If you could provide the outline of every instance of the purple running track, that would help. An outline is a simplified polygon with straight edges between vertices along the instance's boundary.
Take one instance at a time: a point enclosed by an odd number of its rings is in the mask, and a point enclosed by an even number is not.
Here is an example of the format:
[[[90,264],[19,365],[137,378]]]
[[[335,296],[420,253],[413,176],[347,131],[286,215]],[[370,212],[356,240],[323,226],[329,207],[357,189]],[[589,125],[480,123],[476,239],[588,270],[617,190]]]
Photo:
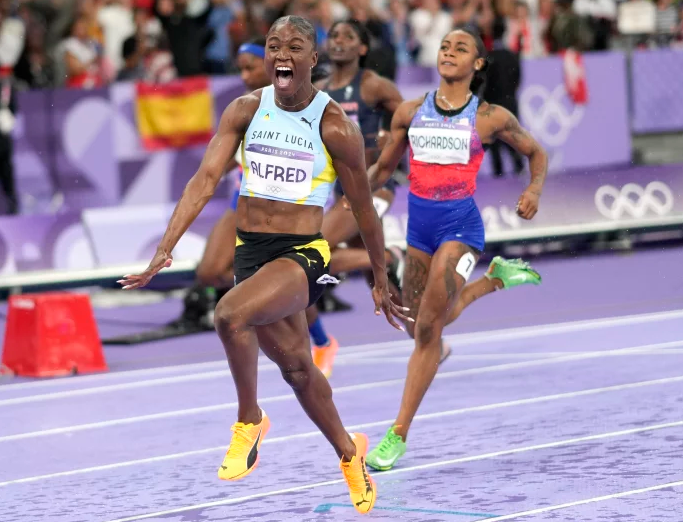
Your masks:
[[[392,472],[373,472],[380,492],[372,520],[458,521],[503,520],[648,520],[679,522],[683,475],[675,464],[683,447],[683,284],[666,276],[683,256],[681,248],[621,256],[600,256],[538,262],[545,284],[498,293],[473,306],[446,332],[454,354],[441,368],[411,429],[407,453]],[[241,483],[220,482],[215,474],[229,440],[236,409],[234,389],[216,337],[211,333],[134,347],[106,347],[112,373],[46,381],[13,380],[0,387],[0,494],[3,522],[31,520],[80,521],[356,520],[333,451],[303,412],[273,364],[261,358],[259,397],[273,424],[262,448],[259,469]],[[367,433],[374,447],[397,413],[411,343],[372,314],[368,292],[360,281],[343,284],[339,294],[354,304],[353,312],[323,316],[326,325],[342,344],[331,381],[336,403],[347,428]],[[178,302],[97,312],[103,336],[144,329],[134,318],[144,317],[151,325],[173,320]]]

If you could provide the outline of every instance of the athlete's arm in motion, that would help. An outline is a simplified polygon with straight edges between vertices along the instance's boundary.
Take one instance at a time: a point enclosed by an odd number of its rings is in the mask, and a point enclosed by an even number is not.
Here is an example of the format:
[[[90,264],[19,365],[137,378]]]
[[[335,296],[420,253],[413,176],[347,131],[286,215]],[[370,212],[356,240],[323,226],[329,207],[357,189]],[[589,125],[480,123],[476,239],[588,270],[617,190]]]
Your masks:
[[[523,218],[528,220],[533,218],[538,210],[539,199],[541,195],[547,173],[548,160],[547,154],[543,148],[519,123],[516,117],[506,109],[499,106],[486,104],[479,115],[487,118],[490,122],[492,138],[502,140],[528,158],[531,177],[530,184],[520,197],[517,207],[517,213]]]
[[[394,172],[405,152],[408,144],[408,130],[410,123],[419,103],[413,100],[401,103],[394,114],[391,124],[391,130],[386,144],[382,150],[381,154],[378,160],[368,171],[368,175],[370,182],[370,187],[373,192],[377,190],[385,184]]]
[[[398,329],[405,330],[395,321],[394,316],[404,320],[408,319],[398,311],[402,309],[391,301],[388,291],[385,257],[385,245],[382,225],[373,204],[365,166],[363,138],[358,127],[350,120],[336,104],[330,104],[323,118],[322,129],[322,139],[329,153],[345,194],[358,225],[361,236],[370,256],[375,284],[372,291],[376,314],[383,310],[390,324]]]
[[[375,100],[375,105],[383,110],[382,120],[382,128],[380,128],[377,138],[377,146],[380,151],[385,147],[389,137],[389,134],[386,129],[386,123],[390,123],[395,112],[404,100],[396,85],[391,81],[376,74],[372,73],[369,77],[367,83],[368,90],[373,93]]]
[[[226,108],[222,116],[216,133],[209,143],[201,163],[197,171],[187,184],[182,195],[175,208],[164,235],[159,244],[155,255],[146,270],[138,275],[126,275],[119,282],[123,285],[123,289],[133,289],[145,286],[158,271],[171,265],[173,248],[213,195],[216,187],[224,174],[230,161],[234,156],[245,132],[259,103],[258,97],[250,94],[236,99]]]

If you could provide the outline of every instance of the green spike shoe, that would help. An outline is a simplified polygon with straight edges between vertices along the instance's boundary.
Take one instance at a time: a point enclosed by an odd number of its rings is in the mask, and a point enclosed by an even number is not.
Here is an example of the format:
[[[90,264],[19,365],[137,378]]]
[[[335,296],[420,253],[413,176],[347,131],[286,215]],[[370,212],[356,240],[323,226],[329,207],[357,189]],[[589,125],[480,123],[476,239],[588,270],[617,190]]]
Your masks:
[[[521,259],[509,260],[497,255],[491,262],[485,276],[489,279],[500,279],[503,284],[503,288],[506,289],[525,284],[529,284],[540,285],[542,281],[541,275],[526,262]]]
[[[394,425],[387,430],[384,437],[378,446],[368,453],[366,457],[366,464],[375,470],[380,471],[385,471],[389,470],[393,467],[400,457],[404,455],[406,451],[406,444],[401,437],[394,432]]]

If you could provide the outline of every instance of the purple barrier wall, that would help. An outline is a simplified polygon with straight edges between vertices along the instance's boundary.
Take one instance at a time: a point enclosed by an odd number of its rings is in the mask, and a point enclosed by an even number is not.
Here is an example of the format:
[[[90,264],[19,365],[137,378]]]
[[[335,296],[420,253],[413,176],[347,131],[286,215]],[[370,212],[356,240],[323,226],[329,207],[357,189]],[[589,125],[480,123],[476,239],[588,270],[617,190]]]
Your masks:
[[[21,109],[15,134],[15,164],[24,213],[46,213],[55,185],[65,193],[64,211],[111,205],[134,205],[159,204],[177,200],[185,184],[198,166],[204,147],[148,153],[141,146],[133,113],[134,87],[133,83],[120,83],[105,89],[88,91],[70,90],[24,93],[20,99]],[[524,62],[523,83],[520,93],[520,114],[522,122],[549,150],[551,172],[596,168],[629,162],[631,154],[627,115],[625,58],[619,53],[600,53],[586,57],[590,102],[584,107],[574,106],[566,97],[560,59],[552,58]],[[399,73],[399,85],[406,99],[419,96],[439,85],[434,69],[407,68]],[[243,91],[241,82],[238,77],[211,78],[217,118],[228,103]],[[489,174],[491,169],[487,158],[481,174]],[[219,193],[226,196],[227,184]]]
[[[538,214],[532,221],[524,221],[515,214],[514,207],[528,180],[519,178],[481,179],[475,198],[485,221],[487,243],[631,228],[682,224],[683,220],[683,166],[663,166],[636,168],[614,172],[572,174],[550,177],[547,181]],[[71,270],[149,262],[173,209],[173,203],[159,205],[92,209],[55,216],[26,216],[0,218],[0,277],[19,271],[50,269]],[[175,260],[196,260],[200,258],[210,229],[224,210],[224,202],[219,200],[210,202],[174,251]],[[385,236],[388,243],[404,246],[407,221],[407,187],[399,187],[394,204],[384,219]]]
[[[185,185],[196,169],[204,151],[204,146],[150,153],[141,147],[134,115],[134,83],[119,83],[108,88],[88,91],[71,90],[40,91],[23,93],[19,100],[20,110],[16,129],[14,158],[18,185],[25,213],[46,213],[55,186],[64,192],[66,210],[73,210],[110,205],[138,205],[164,203],[177,200]],[[238,77],[212,78],[211,83],[217,122],[224,108],[243,91],[242,81]],[[228,192],[226,188],[217,192],[227,198]]]
[[[683,131],[683,49],[658,49],[652,50],[634,51],[632,58],[631,70],[632,74],[633,120],[633,132],[638,133],[652,133],[678,131]]]

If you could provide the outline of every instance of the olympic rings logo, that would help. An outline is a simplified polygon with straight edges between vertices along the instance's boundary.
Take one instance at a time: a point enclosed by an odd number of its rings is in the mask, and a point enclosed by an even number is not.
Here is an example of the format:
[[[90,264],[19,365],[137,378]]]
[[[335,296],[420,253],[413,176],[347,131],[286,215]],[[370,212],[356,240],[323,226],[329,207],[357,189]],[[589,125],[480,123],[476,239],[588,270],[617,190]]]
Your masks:
[[[279,194],[282,190],[280,187],[272,185],[267,185],[266,187],[266,191],[272,194]]]
[[[557,85],[551,93],[544,86],[535,84],[527,87],[520,96],[520,110],[523,120],[530,128],[535,136],[550,147],[559,147],[566,142],[571,132],[582,120],[584,113],[584,106],[576,105],[570,113],[563,101],[566,96],[566,91],[563,84]]]
[[[620,190],[611,185],[603,185],[596,191],[594,199],[598,211],[605,217],[611,219],[619,219],[625,215],[634,218],[642,218],[650,211],[659,216],[664,216],[672,210],[674,203],[674,197],[672,191],[665,183],[658,181],[652,181],[643,189],[639,184],[629,183],[623,186]]]

